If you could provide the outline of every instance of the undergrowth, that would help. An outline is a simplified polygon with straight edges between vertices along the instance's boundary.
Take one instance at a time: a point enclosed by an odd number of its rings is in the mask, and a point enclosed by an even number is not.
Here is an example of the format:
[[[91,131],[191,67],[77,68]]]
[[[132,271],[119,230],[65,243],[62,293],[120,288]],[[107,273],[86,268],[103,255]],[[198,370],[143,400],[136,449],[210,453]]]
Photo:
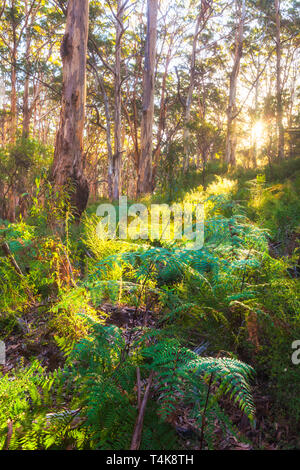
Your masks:
[[[148,397],[140,449],[173,449],[185,446],[178,431],[178,416],[184,414],[194,432],[192,442],[195,448],[213,448],[217,445],[215,432],[216,422],[227,433],[243,438],[223,406],[223,400],[230,399],[232,409],[238,406],[255,429],[256,410],[250,383],[265,383],[272,398],[274,416],[287,416],[296,429],[300,413],[299,401],[300,381],[296,366],[291,363],[291,343],[300,336],[300,289],[297,274],[300,217],[299,196],[299,162],[292,161],[272,170],[227,173],[212,177],[208,174],[207,190],[197,183],[197,175],[192,176],[189,191],[185,182],[176,195],[176,201],[202,203],[205,210],[205,239],[202,249],[189,250],[184,240],[172,244],[165,241],[100,240],[97,235],[97,217],[88,211],[80,226],[72,223],[71,210],[62,211],[63,205],[56,205],[49,187],[46,204],[41,205],[37,193],[29,219],[12,224],[2,221],[0,229],[2,251],[0,260],[0,315],[1,339],[7,341],[20,330],[20,324],[31,321],[29,328],[34,328],[34,311],[43,306],[47,330],[65,356],[65,363],[52,372],[33,358],[31,364],[24,363],[3,371],[0,382],[0,447],[14,449],[129,449],[143,397],[149,384],[151,391]],[[118,323],[113,316],[114,308],[124,312],[129,305],[134,317]],[[164,199],[162,191],[153,200]],[[9,248],[9,256],[3,247],[4,243]]]

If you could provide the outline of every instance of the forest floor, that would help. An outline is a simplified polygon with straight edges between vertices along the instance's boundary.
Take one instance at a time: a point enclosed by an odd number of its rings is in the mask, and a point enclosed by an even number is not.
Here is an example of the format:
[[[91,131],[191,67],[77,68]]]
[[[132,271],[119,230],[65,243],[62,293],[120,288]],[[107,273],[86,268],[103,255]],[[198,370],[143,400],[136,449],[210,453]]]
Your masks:
[[[256,285],[267,284],[272,288],[262,291],[263,307],[271,318],[271,325],[258,322],[256,313],[250,323],[247,315],[242,320],[243,330],[236,326],[237,319],[244,315],[241,305],[223,304],[224,293],[220,292],[220,301],[214,305],[212,299],[204,300],[205,290],[194,301],[195,305],[224,312],[243,338],[236,348],[233,341],[223,338],[217,323],[210,319],[202,324],[200,334],[196,333],[194,344],[200,339],[211,341],[210,355],[218,355],[220,350],[233,351],[234,355],[253,366],[257,374],[253,382],[252,391],[255,407],[255,425],[251,424],[243,412],[227,397],[220,398],[221,406],[238,432],[224,431],[224,425],[216,418],[214,422],[214,448],[222,450],[281,449],[300,449],[299,424],[293,417],[293,410],[300,414],[296,397],[299,393],[300,372],[290,365],[288,356],[282,363],[282,349],[287,355],[290,348],[289,339],[300,339],[295,336],[300,331],[299,286],[300,206],[299,202],[300,184],[300,161],[295,161],[273,169],[271,177],[265,170],[266,179],[261,180],[258,172],[247,172],[223,176],[209,175],[210,197],[225,193],[230,195],[228,204],[238,204],[242,201],[247,213],[247,223],[268,230],[268,258],[263,258],[269,272],[252,270],[249,276],[249,284],[255,279]],[[46,278],[41,282],[42,272],[39,255],[35,255],[35,263],[28,268],[36,273],[25,282],[23,292],[17,296],[15,292],[16,280],[11,272],[7,282],[12,284],[10,292],[8,287],[2,294],[12,296],[1,303],[0,310],[10,312],[1,319],[2,332],[0,338],[6,341],[6,365],[0,367],[3,375],[12,376],[19,367],[28,367],[35,358],[50,372],[63,367],[65,362],[64,352],[56,338],[70,328],[69,324],[61,326],[61,319],[53,323],[53,305],[57,304],[59,293],[56,282],[64,280],[72,291],[71,275],[76,276],[76,283],[87,277],[86,266],[80,273],[80,264],[72,260],[73,268],[72,273],[66,273],[66,261],[63,274],[61,266],[54,270],[52,257],[44,264]],[[160,329],[162,316],[167,308],[159,301],[150,308],[141,296],[139,305],[127,296],[118,303],[106,290],[100,301],[89,303],[96,313],[108,325],[114,325],[121,329],[125,339],[137,329]],[[189,407],[179,403],[168,422],[174,430],[182,449],[198,449],[201,427],[189,416]],[[31,232],[25,225],[15,227],[4,224],[2,229],[15,259],[23,273],[37,242],[25,232]],[[178,290],[182,289],[173,274],[168,272],[166,285]],[[241,302],[243,308],[248,305],[257,313],[262,311],[261,302],[247,304],[247,296]],[[88,249],[97,262],[102,258],[90,240]],[[281,379],[282,370],[286,371],[288,367],[292,368],[287,380],[289,385]],[[193,196],[198,189],[197,174],[190,185]],[[49,247],[46,236],[46,242],[40,250],[47,259]],[[277,285],[287,286],[289,293],[276,293]],[[184,327],[184,334],[194,331],[195,325]],[[7,272],[11,263],[4,257],[2,261]],[[28,302],[28,289],[34,292],[34,300]],[[195,285],[187,286],[187,297],[192,294]],[[22,253],[14,246],[18,241],[23,247]],[[269,270],[278,271],[278,276],[273,279]],[[265,357],[272,354],[273,349],[275,354],[265,363]],[[58,248],[56,262],[62,255]],[[236,312],[235,308],[239,308],[237,317],[231,318]],[[270,312],[273,303],[277,312]],[[290,400],[289,407],[281,401]],[[27,241],[29,248],[23,254]]]
[[[253,394],[256,411],[256,424],[254,429],[249,421],[238,407],[232,407],[230,400],[222,398],[222,405],[226,411],[232,423],[237,429],[242,439],[235,436],[230,432],[224,435],[222,427],[216,419],[215,426],[215,444],[217,450],[236,450],[243,451],[256,449],[277,450],[284,448],[289,449],[300,449],[300,437],[298,431],[294,427],[290,428],[289,420],[285,417],[278,417],[272,408],[274,404],[271,396],[263,392],[268,388],[268,383],[259,380],[253,388]],[[6,339],[6,364],[0,370],[4,374],[8,374],[21,365],[29,367],[34,357],[50,371],[63,367],[65,359],[54,338],[56,332],[49,328],[47,316],[41,316],[38,308],[32,308],[19,322],[20,328]],[[155,321],[145,309],[137,311],[135,307],[126,306],[118,307],[109,304],[105,304],[100,307],[109,314],[109,322],[127,331],[144,322],[146,314],[148,324],[155,327]],[[197,444],[199,440],[200,430],[195,423],[188,415],[188,410],[183,407],[179,407],[170,422],[178,435],[183,449],[191,450],[198,448]]]

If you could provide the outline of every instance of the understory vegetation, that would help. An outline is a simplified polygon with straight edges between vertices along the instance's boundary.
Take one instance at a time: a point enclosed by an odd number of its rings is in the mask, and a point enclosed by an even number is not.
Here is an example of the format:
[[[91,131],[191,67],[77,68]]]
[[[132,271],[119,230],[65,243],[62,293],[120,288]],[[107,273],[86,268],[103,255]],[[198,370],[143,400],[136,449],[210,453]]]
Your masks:
[[[121,451],[168,451],[166,461],[162,457],[151,463],[174,464],[191,454],[201,460],[204,450],[257,450],[300,449],[300,82],[300,0],[1,0],[0,5],[0,451],[6,451],[105,450],[114,455],[105,462],[140,466],[148,461],[134,453],[124,462]]]
[[[292,364],[292,343],[300,338],[300,251],[300,159],[295,158],[255,170],[235,169],[229,172],[215,162],[209,164],[206,170],[204,191],[202,172],[190,172],[177,181],[176,192],[162,181],[160,187],[151,198],[140,199],[145,204],[162,201],[203,203],[205,211],[205,239],[202,249],[189,250],[183,241],[172,242],[147,240],[101,240],[97,235],[96,205],[89,205],[79,224],[73,219],[72,210],[64,210],[68,201],[54,194],[49,186],[41,192],[41,181],[36,179],[29,216],[12,223],[2,220],[0,227],[0,339],[6,342],[7,356],[6,366],[0,366],[0,449],[222,449],[243,448],[248,449],[299,448],[300,390],[299,366]]]

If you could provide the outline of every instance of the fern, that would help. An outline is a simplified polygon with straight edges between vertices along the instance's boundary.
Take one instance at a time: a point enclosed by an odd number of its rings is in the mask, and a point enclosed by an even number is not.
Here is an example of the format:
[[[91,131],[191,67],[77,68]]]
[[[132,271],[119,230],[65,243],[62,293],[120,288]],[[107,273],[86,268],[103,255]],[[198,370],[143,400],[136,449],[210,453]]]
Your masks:
[[[188,409],[192,406],[191,414],[201,414],[202,408],[196,413],[194,407],[199,405],[199,397],[204,396],[207,391],[207,379],[213,375],[213,391],[211,399],[216,413],[222,414],[217,402],[222,394],[228,395],[233,402],[237,402],[250,420],[254,420],[254,408],[249,383],[253,371],[249,366],[236,360],[200,357],[188,348],[181,347],[178,342],[165,336],[164,332],[157,330],[137,330],[134,338],[130,344],[125,339],[120,329],[112,326],[107,327],[95,322],[92,327],[92,337],[80,341],[68,358],[68,365],[63,375],[63,379],[72,392],[76,392],[71,408],[80,407],[82,415],[86,417],[85,426],[89,435],[89,445],[97,449],[129,449],[130,439],[133,431],[136,414],[136,368],[140,367],[142,376],[146,378],[151,370],[155,372],[154,391],[149,407],[155,408],[158,419],[157,426],[165,428],[166,422],[183,400]],[[150,429],[145,428],[144,434],[146,440],[152,435]],[[150,449],[150,444],[143,441],[143,445]]]

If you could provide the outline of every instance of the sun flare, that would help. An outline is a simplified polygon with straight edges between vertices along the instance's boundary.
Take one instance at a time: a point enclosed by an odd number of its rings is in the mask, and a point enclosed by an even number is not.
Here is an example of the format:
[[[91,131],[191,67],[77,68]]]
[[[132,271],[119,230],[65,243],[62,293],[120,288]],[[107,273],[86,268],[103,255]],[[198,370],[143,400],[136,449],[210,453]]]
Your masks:
[[[264,125],[262,121],[258,121],[253,125],[252,130],[252,141],[259,147],[263,144],[264,138]]]

